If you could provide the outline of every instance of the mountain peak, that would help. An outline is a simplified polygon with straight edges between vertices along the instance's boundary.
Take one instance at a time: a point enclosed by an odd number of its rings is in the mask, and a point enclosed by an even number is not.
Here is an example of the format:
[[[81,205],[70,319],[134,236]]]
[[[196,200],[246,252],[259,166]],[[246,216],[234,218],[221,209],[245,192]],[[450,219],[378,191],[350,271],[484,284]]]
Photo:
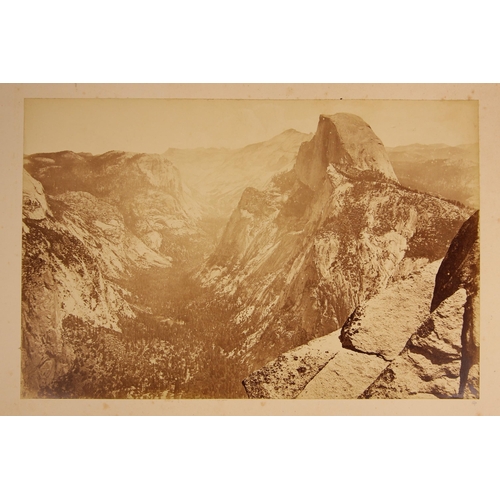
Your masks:
[[[288,128],[290,129],[287,129],[280,134],[278,135],[297,135],[297,134],[301,135],[305,135],[304,133],[300,132],[293,128]]]
[[[320,115],[317,130],[312,140],[302,145],[297,160],[295,168],[300,180],[314,191],[318,189],[325,177],[328,165],[333,165],[336,169],[345,174],[368,170],[377,171],[381,173],[389,179],[398,181],[381,140],[375,134],[369,125],[359,116],[347,113],[339,113],[334,115]]]
[[[312,138],[313,134],[301,132],[295,129],[291,128],[287,129],[280,133],[263,142],[250,145],[250,146],[272,144],[282,144],[308,141]]]

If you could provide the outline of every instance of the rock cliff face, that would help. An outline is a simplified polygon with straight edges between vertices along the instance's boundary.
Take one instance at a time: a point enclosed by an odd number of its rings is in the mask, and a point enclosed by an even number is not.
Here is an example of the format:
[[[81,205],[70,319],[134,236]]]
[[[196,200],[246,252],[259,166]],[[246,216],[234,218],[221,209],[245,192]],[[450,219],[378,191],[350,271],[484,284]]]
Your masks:
[[[129,253],[141,248],[140,241],[125,233],[116,213],[109,207],[107,211],[101,209],[99,219],[90,217],[88,222],[77,225],[70,219],[66,219],[58,203],[49,204],[41,184],[24,172],[23,219],[22,328],[23,332],[22,367],[25,395],[33,395],[67,372],[73,360],[72,348],[64,341],[62,334],[64,320],[70,315],[81,319],[91,325],[100,326],[119,331],[119,317],[135,317],[126,299],[127,292],[111,280],[120,270],[121,266],[134,262]],[[104,230],[99,225],[106,226],[101,238],[95,234]],[[158,262],[159,265],[168,265],[167,260]]]
[[[232,215],[219,245],[201,275],[205,285],[212,288],[221,301],[230,301],[238,305],[239,313],[234,320],[247,335],[242,351],[253,367],[258,368],[271,360],[281,352],[340,328],[355,308],[387,287],[391,282],[407,275],[428,263],[443,257],[453,236],[471,212],[452,203],[401,187],[396,181],[383,147],[371,129],[358,117],[344,114],[321,118],[314,138],[301,147],[294,170],[276,176],[266,191],[247,189]]]
[[[143,243],[136,245],[138,256],[147,253],[159,262],[169,259],[179,262],[186,260],[186,242],[196,246],[196,238],[201,232],[197,224],[201,210],[198,204],[192,200],[183,188],[178,170],[171,162],[159,155],[147,155],[113,151],[97,156],[67,152],[47,153],[28,156],[25,160],[25,169],[44,186],[46,193],[54,199],[63,203],[74,216],[86,219],[100,213],[114,211],[116,224],[123,226]],[[102,231],[113,231],[112,227],[100,226]]]
[[[317,130],[312,140],[301,146],[295,167],[299,180],[315,192],[320,187],[327,174],[327,169],[330,164],[340,172],[351,175],[361,171],[372,171],[379,172],[391,180],[398,181],[382,142],[374,133],[368,124],[354,114],[340,113],[332,116],[321,115]]]
[[[461,289],[465,289],[467,296],[465,306],[462,333],[462,354],[460,394],[466,397],[473,397],[478,395],[479,387],[479,346],[480,342],[479,321],[479,277],[480,259],[479,254],[480,250],[479,237],[479,210],[464,224],[452,242],[436,278],[436,286],[432,303],[431,310],[435,309],[447,298]]]

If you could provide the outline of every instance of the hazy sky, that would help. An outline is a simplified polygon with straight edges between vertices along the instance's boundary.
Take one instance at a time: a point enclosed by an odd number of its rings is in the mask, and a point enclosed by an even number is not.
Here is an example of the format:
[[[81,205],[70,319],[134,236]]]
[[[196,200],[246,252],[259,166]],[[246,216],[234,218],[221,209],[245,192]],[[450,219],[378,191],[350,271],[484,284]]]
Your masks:
[[[216,100],[174,99],[25,99],[25,154],[68,150],[98,154],[111,150],[153,153],[162,153],[169,148],[221,147],[235,148],[266,140],[290,128],[305,132],[315,132],[320,114],[348,112],[362,116],[387,147],[417,143],[427,144],[438,143],[453,145],[478,142],[478,110],[477,101],[334,100]]]

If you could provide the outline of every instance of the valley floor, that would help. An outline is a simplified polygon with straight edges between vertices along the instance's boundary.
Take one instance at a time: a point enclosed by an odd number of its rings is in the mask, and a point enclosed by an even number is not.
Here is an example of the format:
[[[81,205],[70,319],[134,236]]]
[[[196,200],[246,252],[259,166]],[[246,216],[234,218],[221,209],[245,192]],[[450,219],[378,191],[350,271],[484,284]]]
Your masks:
[[[228,322],[231,311],[211,299],[186,270],[152,269],[141,272],[122,285],[131,292],[130,303],[137,318],[121,320],[122,334],[103,328],[94,328],[76,318],[66,318],[64,325],[65,339],[71,346],[77,358],[71,371],[46,390],[44,395],[49,397],[122,398],[247,398],[241,382],[249,373],[249,369],[236,357],[229,354],[233,347]]]

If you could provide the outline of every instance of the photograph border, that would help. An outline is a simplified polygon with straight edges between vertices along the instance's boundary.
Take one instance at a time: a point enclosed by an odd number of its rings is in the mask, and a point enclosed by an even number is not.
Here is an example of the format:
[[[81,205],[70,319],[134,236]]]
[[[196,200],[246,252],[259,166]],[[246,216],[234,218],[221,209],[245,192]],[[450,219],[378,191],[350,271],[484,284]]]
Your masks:
[[[202,84],[0,84],[0,121],[2,173],[2,207],[1,236],[3,289],[1,302],[2,328],[0,351],[0,414],[9,415],[498,415],[500,411],[499,375],[496,367],[500,352],[499,323],[497,300],[500,280],[498,261],[494,251],[498,248],[500,221],[498,193],[499,173],[496,166],[499,157],[500,115],[500,85],[494,84]],[[120,98],[259,99],[344,99],[478,100],[479,106],[480,185],[481,311],[480,399],[476,400],[184,400],[70,400],[20,399],[21,291],[21,227],[24,98]]]

